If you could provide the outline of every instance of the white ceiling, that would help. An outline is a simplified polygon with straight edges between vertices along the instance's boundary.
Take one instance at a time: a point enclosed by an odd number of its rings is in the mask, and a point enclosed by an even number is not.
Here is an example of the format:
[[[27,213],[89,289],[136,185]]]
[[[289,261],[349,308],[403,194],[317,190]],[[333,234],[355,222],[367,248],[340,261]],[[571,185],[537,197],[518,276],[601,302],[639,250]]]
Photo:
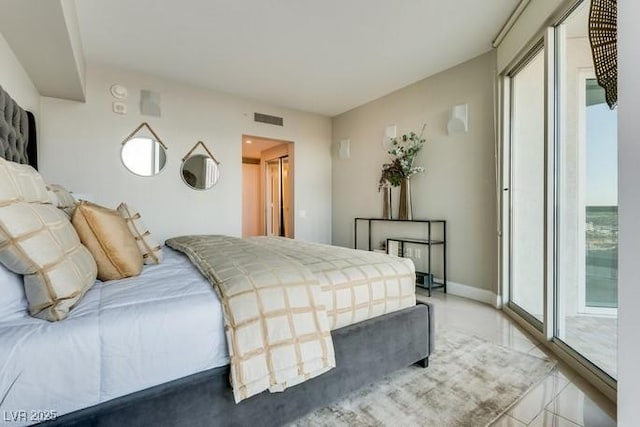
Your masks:
[[[287,142],[279,140],[274,140],[252,136],[243,136],[242,157],[252,158],[256,159],[260,159],[262,151],[281,145]]]
[[[82,39],[87,60],[145,72],[286,107],[333,116],[355,107],[488,51],[495,36],[516,6],[519,0],[150,0],[76,0]]]

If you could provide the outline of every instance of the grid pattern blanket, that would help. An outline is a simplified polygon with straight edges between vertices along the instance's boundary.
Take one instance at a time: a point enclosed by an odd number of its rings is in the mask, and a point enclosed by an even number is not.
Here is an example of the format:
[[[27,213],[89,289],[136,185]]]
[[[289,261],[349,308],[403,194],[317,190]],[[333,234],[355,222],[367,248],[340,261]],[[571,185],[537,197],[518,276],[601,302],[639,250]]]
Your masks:
[[[415,305],[415,267],[410,259],[395,257],[384,254],[301,241],[278,237],[254,237],[247,240],[299,262],[306,267],[318,278],[331,330],[333,330]]]
[[[329,324],[318,279],[308,268],[291,258],[246,240],[225,236],[185,236],[167,240],[167,245],[186,254],[201,272],[213,285],[224,307],[225,327],[231,364],[231,380],[236,403],[265,390],[277,392],[323,373],[335,367],[335,359]]]

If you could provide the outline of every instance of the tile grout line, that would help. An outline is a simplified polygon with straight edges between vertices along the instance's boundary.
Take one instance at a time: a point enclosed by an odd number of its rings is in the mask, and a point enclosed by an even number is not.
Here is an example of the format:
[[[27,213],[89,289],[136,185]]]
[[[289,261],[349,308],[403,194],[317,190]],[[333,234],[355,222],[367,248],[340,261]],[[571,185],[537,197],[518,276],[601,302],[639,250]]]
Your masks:
[[[544,409],[540,412],[541,413],[536,415],[536,416],[532,422],[526,426],[531,426],[536,419],[542,414],[546,412],[547,412],[555,417],[560,418],[572,424],[573,425],[580,427],[584,427],[584,425],[571,420],[565,417],[555,413],[546,409]]]
[[[559,414],[557,414],[553,413],[556,415],[560,418],[561,418],[569,422],[574,424],[575,425],[582,427],[584,427],[584,424],[578,423],[563,416]]]
[[[560,390],[542,410],[542,412],[546,411],[556,416],[560,417],[577,425],[583,426],[572,421],[549,409],[558,398],[563,391],[568,388],[570,384],[572,384],[571,380],[567,380],[567,382]],[[562,381],[563,379],[559,377],[555,377]]]
[[[510,414],[510,411],[516,407],[520,403],[528,396],[539,386],[545,382],[552,374],[551,371],[550,373],[535,384],[534,384],[519,398],[511,405],[507,408],[505,410],[495,421],[499,420],[502,416],[506,415],[525,425],[529,425],[526,422],[520,419],[515,416]],[[539,413],[533,418],[534,420]],[[542,408],[543,411],[546,408]]]
[[[528,423],[514,415],[508,414],[510,416],[515,419],[521,423],[526,425],[530,425],[538,416],[546,410],[549,405],[553,403],[562,392],[570,383],[569,381],[562,378],[556,377],[552,370],[543,380],[541,380],[538,384],[534,386],[513,405],[506,413],[517,406],[517,404],[524,400],[528,395],[534,391],[534,389],[546,381],[551,377],[556,379],[560,381],[568,381],[562,386],[561,386],[557,393],[553,394],[550,399],[535,415],[532,420]]]
[[[555,395],[552,399],[545,407],[545,409],[555,401],[565,389],[567,389],[572,382],[568,380],[565,381],[567,381],[565,385],[561,387],[557,394],[555,394]],[[555,377],[558,378],[560,380],[565,380],[559,377]],[[551,411],[549,411],[553,413],[555,412]]]

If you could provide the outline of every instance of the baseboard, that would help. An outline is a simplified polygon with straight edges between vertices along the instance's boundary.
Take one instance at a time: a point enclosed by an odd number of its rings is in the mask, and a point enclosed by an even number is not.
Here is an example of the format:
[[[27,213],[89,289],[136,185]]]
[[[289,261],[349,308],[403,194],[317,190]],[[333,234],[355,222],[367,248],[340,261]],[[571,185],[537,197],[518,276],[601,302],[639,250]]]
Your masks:
[[[502,308],[502,300],[500,296],[493,292],[468,285],[463,284],[450,281],[447,281],[447,293],[458,296],[463,297],[488,304],[498,309]]]

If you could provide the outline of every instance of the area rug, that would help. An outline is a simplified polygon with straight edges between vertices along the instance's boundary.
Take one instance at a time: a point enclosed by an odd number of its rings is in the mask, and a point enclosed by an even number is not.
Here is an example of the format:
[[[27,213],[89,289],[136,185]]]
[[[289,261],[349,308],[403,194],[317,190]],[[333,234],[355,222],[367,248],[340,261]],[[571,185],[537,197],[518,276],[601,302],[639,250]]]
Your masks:
[[[297,427],[333,426],[357,427],[384,426],[482,427],[491,423],[531,388],[545,378],[555,366],[554,362],[494,344],[480,338],[456,332],[443,332],[437,336],[436,351],[430,358],[430,366],[426,369],[415,366],[404,369],[369,386],[354,392],[330,406],[318,410],[291,424]]]

